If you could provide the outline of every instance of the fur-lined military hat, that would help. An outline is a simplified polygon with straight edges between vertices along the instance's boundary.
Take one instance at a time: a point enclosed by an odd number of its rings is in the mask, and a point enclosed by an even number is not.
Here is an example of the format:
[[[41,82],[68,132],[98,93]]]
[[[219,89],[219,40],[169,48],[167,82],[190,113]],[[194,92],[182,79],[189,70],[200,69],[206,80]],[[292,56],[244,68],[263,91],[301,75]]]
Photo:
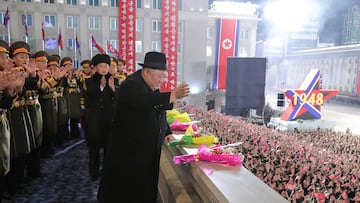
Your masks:
[[[110,56],[106,54],[98,54],[94,56],[91,61],[92,65],[95,66],[99,64],[100,63],[107,63],[109,66],[111,62]]]

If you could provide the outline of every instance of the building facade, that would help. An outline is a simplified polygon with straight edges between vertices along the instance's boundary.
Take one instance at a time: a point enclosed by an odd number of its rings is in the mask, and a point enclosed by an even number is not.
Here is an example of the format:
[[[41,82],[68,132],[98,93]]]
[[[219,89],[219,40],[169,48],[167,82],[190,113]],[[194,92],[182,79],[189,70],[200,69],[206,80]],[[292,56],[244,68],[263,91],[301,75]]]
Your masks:
[[[0,38],[10,42],[19,41],[27,41],[33,52],[43,49],[51,54],[58,54],[63,57],[68,56],[79,61],[90,58],[99,51],[91,45],[91,34],[105,50],[107,41],[115,48],[119,48],[119,19],[118,8],[119,4],[117,0],[17,0],[19,1],[0,2],[0,19],[3,19],[8,7],[10,20],[7,29],[4,25],[0,25]],[[179,9],[178,16],[178,48],[177,83],[184,81],[189,83],[194,93],[207,90],[211,87],[215,65],[216,41],[216,19],[224,17],[240,19],[241,23],[240,31],[239,56],[255,57],[255,44],[258,18],[256,12],[250,13],[243,11],[238,11],[236,15],[212,10],[207,0],[178,0]],[[145,53],[152,50],[161,51],[161,0],[136,0],[136,62],[142,62]],[[63,49],[59,49],[59,32],[61,34]],[[25,37],[25,24],[28,28],[28,37]],[[43,45],[42,30],[44,30],[45,43]],[[80,48],[76,46],[76,35]]]

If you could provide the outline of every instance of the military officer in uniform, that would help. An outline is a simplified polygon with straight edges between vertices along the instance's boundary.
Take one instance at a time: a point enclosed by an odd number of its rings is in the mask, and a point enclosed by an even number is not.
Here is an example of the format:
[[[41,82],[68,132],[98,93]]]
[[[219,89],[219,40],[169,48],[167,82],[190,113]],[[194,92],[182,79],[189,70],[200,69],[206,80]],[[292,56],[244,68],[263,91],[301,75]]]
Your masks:
[[[80,77],[76,74],[74,69],[72,65],[72,59],[69,57],[64,57],[61,62],[67,70],[67,83],[65,87],[65,93],[67,100],[68,107],[68,111],[70,126],[70,134],[71,138],[79,138],[80,136],[79,126],[78,125],[83,114],[83,112],[80,105],[80,96],[81,98],[80,89]]]
[[[11,139],[11,166],[10,171],[7,175],[7,179],[6,186],[10,195],[14,194],[19,189],[24,177],[27,157],[36,146],[34,130],[29,111],[28,106],[36,103],[34,95],[30,92],[32,88],[37,86],[38,79],[36,75],[36,68],[35,63],[30,63],[30,47],[26,42],[16,41],[9,46],[9,57],[13,60],[15,65],[12,69],[22,74],[26,78],[24,87],[17,93],[18,97],[13,101],[12,108],[7,113],[10,125]]]
[[[40,94],[39,100],[41,104],[42,108],[43,124],[43,136],[41,152],[41,156],[44,158],[48,158],[52,157],[52,153],[54,152],[53,144],[54,146],[54,140],[57,134],[58,128],[57,129],[58,106],[57,97],[61,96],[57,91],[58,82],[56,77],[56,73],[58,73],[58,58],[54,56],[46,56],[47,60],[47,66],[40,71],[42,79],[48,83],[49,87],[49,92]]]
[[[119,82],[120,83],[126,79],[128,75],[128,74],[125,69],[125,60],[121,58],[119,58],[118,60],[117,58],[117,63],[118,63],[117,67],[117,71],[115,75],[116,78],[118,78]]]
[[[115,87],[117,88],[119,86],[120,82],[120,78],[118,77],[117,77],[116,73],[117,75],[117,71],[118,59],[117,59],[114,57],[110,57],[110,61],[109,72],[114,78]]]
[[[81,75],[80,78],[80,83],[81,94],[80,103],[81,109],[85,111],[85,102],[86,104],[85,92],[84,88],[85,84],[85,80],[92,77],[91,71],[92,67],[91,60],[86,59],[81,62],[81,66],[83,70]],[[85,139],[87,138],[86,133],[86,121],[85,112],[81,119],[81,125],[83,129],[84,133]]]
[[[12,71],[12,62],[8,59],[9,47],[8,43],[3,40],[0,40],[0,184],[0,203],[2,199],[2,195],[5,190],[6,180],[6,176],[10,170],[10,131],[9,122],[7,118],[6,112],[12,107],[12,103],[16,96],[17,91],[22,88],[26,78],[21,76],[21,73]]]
[[[27,106],[30,116],[32,125],[34,130],[35,142],[35,146],[29,155],[27,161],[27,175],[33,177],[38,177],[41,175],[40,166],[40,151],[42,145],[43,133],[43,122],[41,105],[38,99],[40,94],[49,94],[49,86],[47,82],[42,78],[42,70],[47,68],[47,53],[44,51],[37,51],[31,58],[31,62],[35,63],[36,73],[37,73],[35,78],[30,77],[26,80],[33,80],[28,86],[26,82],[26,90],[25,105]]]

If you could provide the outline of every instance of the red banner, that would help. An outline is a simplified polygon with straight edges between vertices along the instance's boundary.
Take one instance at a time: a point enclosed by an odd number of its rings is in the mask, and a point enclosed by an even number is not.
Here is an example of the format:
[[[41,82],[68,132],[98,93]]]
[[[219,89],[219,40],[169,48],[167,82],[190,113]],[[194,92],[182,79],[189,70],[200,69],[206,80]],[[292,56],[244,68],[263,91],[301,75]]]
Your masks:
[[[177,85],[177,60],[178,38],[178,0],[163,0],[162,3],[162,43],[161,41],[162,47],[162,51],[167,57],[168,77],[162,85],[161,87],[161,91],[171,91],[175,89]]]
[[[217,37],[217,46],[216,65],[217,70],[215,74],[216,75],[215,82],[217,85],[216,89],[226,89],[226,83],[227,61],[228,57],[236,56],[237,48],[238,22],[236,19],[219,19],[217,28],[219,34]]]
[[[135,72],[136,68],[136,55],[135,51],[136,39],[136,28],[135,30],[136,22],[136,0],[119,0],[119,9],[118,13],[119,17],[119,47],[120,57],[126,61],[126,71],[130,73]]]

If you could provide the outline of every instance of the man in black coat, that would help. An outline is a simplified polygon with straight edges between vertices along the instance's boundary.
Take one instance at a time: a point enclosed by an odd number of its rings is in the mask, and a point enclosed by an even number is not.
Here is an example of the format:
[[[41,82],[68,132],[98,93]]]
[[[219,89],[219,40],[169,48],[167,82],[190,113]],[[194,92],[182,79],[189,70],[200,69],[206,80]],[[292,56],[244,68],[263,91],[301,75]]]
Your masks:
[[[115,202],[138,203],[155,203],[157,199],[159,170],[161,149],[165,136],[172,134],[171,130],[166,120],[166,110],[171,109],[174,101],[185,97],[189,94],[189,88],[186,83],[182,83],[173,92],[160,92],[159,89],[167,76],[166,56],[162,53],[156,52],[148,52],[145,57],[144,62],[138,64],[144,68],[139,70],[128,77],[119,87],[116,93],[114,115],[103,168],[98,194],[98,200],[102,203]]]

